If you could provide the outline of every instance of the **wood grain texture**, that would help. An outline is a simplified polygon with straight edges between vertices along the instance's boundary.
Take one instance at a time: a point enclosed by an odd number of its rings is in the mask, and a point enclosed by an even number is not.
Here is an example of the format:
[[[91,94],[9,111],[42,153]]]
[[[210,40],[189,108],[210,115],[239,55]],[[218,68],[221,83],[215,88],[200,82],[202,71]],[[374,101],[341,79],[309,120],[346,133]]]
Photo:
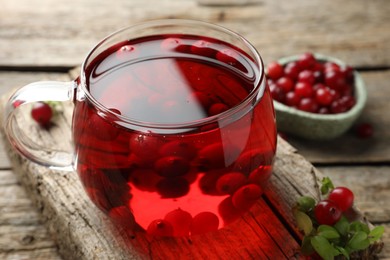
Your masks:
[[[0,259],[8,260],[9,259],[35,259],[39,260],[54,259],[60,259],[56,245],[42,222],[38,212],[30,199],[12,171],[0,171]]]
[[[337,57],[354,66],[365,67],[390,67],[390,37],[388,30],[390,23],[389,13],[390,7],[386,0],[367,1],[363,0],[345,0],[342,5],[336,0],[323,1],[319,0],[287,1],[262,0],[256,5],[224,7],[209,7],[197,5],[195,0],[172,1],[168,0],[117,0],[114,5],[110,1],[99,0],[94,2],[71,0],[23,0],[19,1],[5,0],[0,11],[0,50],[0,66],[28,66],[32,67],[63,66],[71,67],[80,65],[89,50],[103,37],[120,28],[145,20],[164,18],[185,18],[203,20],[223,25],[243,35],[260,51],[266,63],[283,56],[310,51],[318,52]]]

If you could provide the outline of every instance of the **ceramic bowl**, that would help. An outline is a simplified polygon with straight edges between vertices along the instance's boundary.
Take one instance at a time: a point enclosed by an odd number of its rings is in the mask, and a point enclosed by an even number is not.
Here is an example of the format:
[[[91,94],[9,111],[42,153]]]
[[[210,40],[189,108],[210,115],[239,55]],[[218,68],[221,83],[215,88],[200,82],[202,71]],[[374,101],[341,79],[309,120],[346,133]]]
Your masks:
[[[361,77],[357,71],[354,71],[354,95],[357,103],[349,110],[343,113],[335,114],[320,114],[305,112],[283,104],[274,100],[274,104],[276,116],[278,131],[307,139],[326,140],[332,139],[342,135],[344,133],[349,129],[360,115],[366,103],[367,95],[364,83]],[[326,56],[319,54],[314,54],[316,59],[322,62],[330,61],[342,66],[346,66],[346,64],[340,60],[335,58]],[[297,60],[299,56],[290,56],[279,59],[278,62],[283,66],[289,62]]]

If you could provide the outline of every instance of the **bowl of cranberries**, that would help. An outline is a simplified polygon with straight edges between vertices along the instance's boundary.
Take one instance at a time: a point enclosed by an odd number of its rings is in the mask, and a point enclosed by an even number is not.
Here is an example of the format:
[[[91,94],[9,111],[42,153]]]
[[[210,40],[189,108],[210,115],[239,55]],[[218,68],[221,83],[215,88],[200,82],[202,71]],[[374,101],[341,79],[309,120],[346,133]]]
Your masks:
[[[307,139],[321,139],[325,140],[334,138],[340,136],[350,128],[361,113],[366,103],[367,95],[363,81],[358,72],[340,60],[332,57],[325,56],[320,54],[304,53],[304,54],[286,57],[272,62],[267,65],[267,82],[274,102],[278,131],[285,133],[295,135]]]

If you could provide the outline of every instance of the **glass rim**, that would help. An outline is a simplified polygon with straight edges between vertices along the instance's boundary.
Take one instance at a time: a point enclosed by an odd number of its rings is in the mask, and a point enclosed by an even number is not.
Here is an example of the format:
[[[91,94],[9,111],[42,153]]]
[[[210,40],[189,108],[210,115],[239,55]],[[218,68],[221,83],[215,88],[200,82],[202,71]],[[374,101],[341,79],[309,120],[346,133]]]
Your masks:
[[[117,124],[127,126],[131,125],[143,128],[160,129],[187,129],[212,124],[229,117],[235,114],[245,107],[261,93],[261,99],[265,90],[265,74],[263,61],[259,53],[253,45],[241,35],[225,27],[208,22],[198,20],[184,19],[157,19],[137,23],[120,29],[110,34],[101,40],[89,51],[81,66],[80,81],[79,85],[87,98],[99,112],[103,112],[105,117],[113,117],[121,122]],[[87,88],[86,83],[86,77],[85,73],[88,62],[92,55],[105,43],[115,36],[123,33],[128,30],[146,28],[166,26],[179,26],[182,25],[198,25],[233,36],[246,46],[250,51],[254,58],[255,64],[259,66],[259,74],[255,73],[256,77],[253,88],[245,98],[241,100],[238,104],[221,113],[195,120],[189,121],[185,121],[178,123],[158,123],[133,119],[130,117],[121,115],[111,110],[96,100]]]

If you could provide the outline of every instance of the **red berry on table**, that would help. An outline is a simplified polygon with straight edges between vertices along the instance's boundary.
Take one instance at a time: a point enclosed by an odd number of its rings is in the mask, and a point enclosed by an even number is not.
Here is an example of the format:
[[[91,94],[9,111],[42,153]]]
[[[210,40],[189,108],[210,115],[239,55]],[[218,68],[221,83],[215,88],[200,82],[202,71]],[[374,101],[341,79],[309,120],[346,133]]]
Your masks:
[[[268,78],[275,80],[276,80],[283,76],[284,72],[284,69],[282,65],[277,62],[271,62],[267,67],[267,74]]]
[[[31,115],[34,120],[40,125],[44,127],[46,127],[50,124],[53,114],[52,108],[47,103],[43,102],[35,102],[33,106],[31,111]]]
[[[314,210],[314,214],[316,219],[319,224],[329,225],[333,225],[340,220],[341,216],[342,216],[342,212],[337,206],[334,202],[327,200],[322,200],[324,201],[320,201],[315,207]]]
[[[360,138],[368,138],[372,136],[374,132],[373,126],[371,124],[367,123],[362,123],[358,125],[357,125],[355,129],[356,133],[356,135]]]
[[[344,212],[350,208],[352,207],[354,200],[354,196],[353,192],[349,189],[345,187],[336,187],[330,192],[328,196],[328,200],[333,202],[342,212]]]

